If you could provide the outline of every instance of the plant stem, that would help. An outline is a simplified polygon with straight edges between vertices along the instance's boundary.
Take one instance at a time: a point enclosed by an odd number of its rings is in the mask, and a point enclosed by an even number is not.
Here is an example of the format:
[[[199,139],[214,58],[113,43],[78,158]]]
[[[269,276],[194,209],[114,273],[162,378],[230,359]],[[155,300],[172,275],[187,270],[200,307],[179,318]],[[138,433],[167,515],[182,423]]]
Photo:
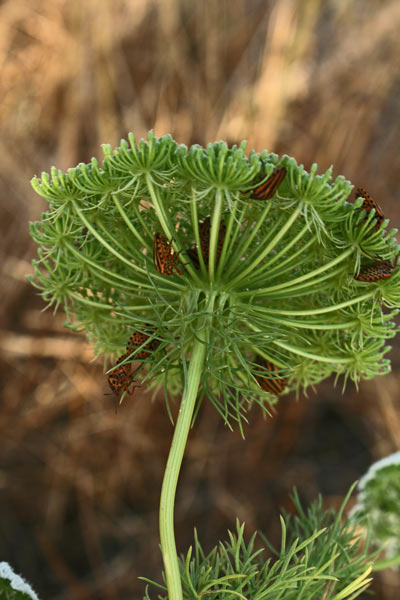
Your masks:
[[[221,218],[221,214],[223,202],[223,197],[221,191],[217,190],[215,201],[214,208],[211,220],[211,225],[209,247],[209,276],[210,282],[214,282],[215,278],[215,264],[218,240],[219,238],[219,230]]]
[[[246,262],[246,267],[230,282],[229,287],[231,288],[247,277],[257,266],[261,262],[265,259],[271,251],[285,235],[300,214],[300,207],[297,207],[293,212],[286,222],[279,227],[276,228],[276,234],[262,250],[261,252],[255,252],[253,257]]]
[[[255,291],[253,290],[250,292],[245,291],[238,294],[240,296],[253,295],[257,295],[288,288],[298,288],[297,284],[301,283],[315,277],[320,274],[326,271],[347,258],[354,252],[353,248],[349,248],[334,259],[327,263],[294,279],[290,279],[286,281],[267,288],[259,289]],[[334,276],[342,270],[340,269],[336,272],[331,272],[330,276]],[[317,284],[317,279],[313,281]]]
[[[303,357],[308,358],[322,362],[330,363],[345,364],[349,363],[351,360],[351,358],[340,356],[328,356],[316,354],[311,352],[307,352],[301,348],[294,346],[295,345],[285,343],[274,339],[271,343],[281,348],[288,350],[288,351]]]
[[[322,314],[331,312],[345,308],[354,304],[360,303],[373,298],[375,294],[375,289],[369,292],[360,296],[352,298],[350,300],[320,308],[314,308],[307,310],[290,310],[274,309],[269,307],[253,306],[252,311],[259,313],[274,314],[292,316],[304,316]]]
[[[193,346],[182,400],[165,471],[161,493],[159,518],[161,549],[164,565],[169,600],[182,600],[182,588],[174,532],[174,505],[177,483],[186,444],[192,420],[206,352],[207,325],[198,332],[198,337]]]

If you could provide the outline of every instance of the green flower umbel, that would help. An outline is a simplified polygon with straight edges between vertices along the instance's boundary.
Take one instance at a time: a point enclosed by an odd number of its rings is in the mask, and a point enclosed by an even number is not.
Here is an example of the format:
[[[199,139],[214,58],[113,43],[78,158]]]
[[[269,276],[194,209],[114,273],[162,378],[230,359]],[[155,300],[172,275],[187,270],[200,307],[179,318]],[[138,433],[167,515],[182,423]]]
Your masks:
[[[203,147],[178,147],[169,135],[158,139],[151,134],[136,145],[133,135],[116,150],[104,145],[105,157],[101,168],[95,159],[64,174],[56,169],[33,180],[34,189],[49,201],[49,209],[40,222],[31,225],[31,235],[40,246],[38,261],[34,261],[35,283],[48,303],[63,306],[69,318],[69,325],[86,331],[98,355],[122,355],[133,332],[158,341],[156,352],[145,352],[142,382],[162,382],[169,395],[180,393],[185,383],[187,365],[195,340],[204,346],[198,398],[208,397],[228,422],[232,418],[240,421],[248,402],[270,403],[278,393],[315,384],[333,373],[357,380],[389,372],[389,361],[383,358],[388,349],[384,341],[394,335],[393,311],[384,315],[381,305],[396,306],[400,299],[399,271],[383,279],[360,281],[354,278],[366,265],[393,260],[399,251],[394,240],[395,229],[385,236],[386,221],[377,226],[374,210],[362,211],[362,199],[348,203],[351,185],[341,176],[332,182],[331,171],[316,176],[316,164],[308,174],[294,159],[265,153],[245,155],[243,146],[230,149],[222,142]],[[140,344],[125,355],[125,362],[144,357]],[[273,170],[282,167],[275,193]],[[155,245],[155,233],[161,245]]]
[[[393,308],[400,302],[400,275],[393,262],[399,249],[378,206],[361,195],[354,203],[347,202],[352,186],[342,176],[332,181],[331,170],[317,176],[315,164],[309,174],[290,157],[252,151],[247,157],[243,145],[229,149],[224,142],[189,148],[178,146],[169,135],[158,139],[151,133],[137,144],[132,134],[116,150],[104,145],[105,159],[100,167],[96,159],[63,173],[55,169],[32,182],[35,190],[49,201],[49,209],[39,223],[31,224],[31,235],[40,247],[32,280],[49,305],[62,306],[67,313],[70,326],[86,332],[98,355],[113,356],[108,382],[116,394],[132,392],[136,381],[164,386],[166,398],[184,392],[163,483],[160,508],[160,534],[169,598],[181,600],[182,594],[173,528],[173,505],[178,474],[190,425],[203,398],[209,398],[226,422],[242,422],[247,405],[255,401],[266,410],[279,394],[313,385],[333,373],[356,381],[389,372],[386,341],[395,335],[394,311],[383,313],[383,305]]]

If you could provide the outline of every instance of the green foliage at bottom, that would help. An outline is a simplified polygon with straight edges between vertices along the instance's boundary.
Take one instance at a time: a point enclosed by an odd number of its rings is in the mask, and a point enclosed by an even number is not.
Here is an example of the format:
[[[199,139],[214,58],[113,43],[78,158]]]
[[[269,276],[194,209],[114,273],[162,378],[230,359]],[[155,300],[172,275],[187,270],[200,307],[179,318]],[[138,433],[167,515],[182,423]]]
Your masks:
[[[266,538],[260,534],[264,547],[260,548],[256,541],[257,534],[253,535],[247,543],[244,538],[244,524],[237,524],[236,533],[228,532],[228,539],[217,546],[206,555],[195,533],[194,544],[180,560],[180,567],[185,600],[279,600],[339,600],[356,598],[367,588],[371,580],[369,576],[376,553],[370,552],[368,540],[362,540],[357,532],[357,523],[342,516],[346,500],[338,512],[323,509],[321,498],[306,511],[303,510],[296,491],[293,498],[298,512],[295,516],[285,515],[281,518],[282,532],[280,550],[274,549]],[[146,589],[144,600],[154,599],[167,600],[166,586],[142,578],[160,590],[157,596],[150,596],[150,588]]]
[[[4,579],[0,579],[0,600],[30,600],[30,596],[22,592],[12,589],[10,581]]]

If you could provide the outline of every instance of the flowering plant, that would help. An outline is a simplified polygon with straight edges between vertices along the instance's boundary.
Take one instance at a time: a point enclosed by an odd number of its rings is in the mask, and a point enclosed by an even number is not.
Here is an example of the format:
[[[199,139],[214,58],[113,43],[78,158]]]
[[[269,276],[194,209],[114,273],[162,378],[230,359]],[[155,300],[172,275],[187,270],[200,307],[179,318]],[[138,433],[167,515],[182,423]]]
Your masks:
[[[351,515],[358,520],[368,522],[370,534],[374,542],[379,546],[383,546],[388,560],[384,562],[384,566],[400,566],[400,450],[392,454],[381,459],[371,465],[367,472],[360,480],[358,484],[358,501],[352,510]]]
[[[399,251],[394,238],[396,230],[386,231],[387,221],[381,218],[379,207],[361,195],[353,203],[349,201],[352,185],[341,176],[333,180],[331,169],[319,176],[315,163],[309,173],[292,158],[264,152],[245,154],[245,144],[230,148],[222,141],[203,147],[177,145],[169,134],[159,139],[151,133],[137,144],[132,134],[116,150],[105,144],[102,165],[96,159],[63,173],[55,168],[32,181],[34,189],[50,203],[40,222],[31,224],[31,235],[40,247],[31,280],[48,304],[65,309],[70,327],[85,331],[97,354],[112,360],[107,376],[112,391],[122,398],[133,391],[140,372],[140,383],[164,387],[168,410],[171,397],[183,394],[163,483],[160,506],[160,536],[169,598],[183,598],[173,530],[173,508],[178,475],[189,430],[203,399],[211,401],[227,425],[237,424],[242,432],[248,406],[256,402],[266,413],[280,394],[309,388],[331,374],[356,382],[389,372],[386,340],[395,335],[394,317],[400,298],[399,272],[392,263]]]

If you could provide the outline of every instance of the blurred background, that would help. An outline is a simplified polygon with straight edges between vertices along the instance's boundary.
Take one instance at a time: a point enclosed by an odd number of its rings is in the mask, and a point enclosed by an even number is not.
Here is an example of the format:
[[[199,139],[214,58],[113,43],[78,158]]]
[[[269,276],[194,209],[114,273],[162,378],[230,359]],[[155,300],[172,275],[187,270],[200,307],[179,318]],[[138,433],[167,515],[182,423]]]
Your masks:
[[[39,220],[46,203],[31,191],[29,179],[54,165],[63,170],[102,155],[100,143],[116,144],[131,131],[141,138],[152,127],[158,136],[170,132],[178,142],[204,144],[224,138],[231,144],[247,138],[249,148],[291,154],[308,169],[316,161],[322,171],[334,163],[335,172],[368,189],[395,226],[400,223],[399,196],[400,164],[400,2],[396,0],[162,0],[3,0],[0,4],[0,249],[2,270],[0,304],[0,438],[0,557],[26,576],[43,600],[119,600],[142,598],[144,585],[138,575],[160,580],[161,558],[158,546],[158,500],[172,430],[163,401],[139,390],[115,413],[114,398],[103,394],[108,391],[102,364],[94,358],[85,338],[63,328],[64,315],[42,312],[45,303],[24,280],[37,250],[28,235],[28,221]],[[276,541],[279,536],[279,509],[291,509],[290,492],[295,484],[306,503],[323,493],[326,505],[338,506],[352,481],[360,477],[371,462],[400,448],[400,341],[396,341],[391,352],[393,374],[345,390],[328,380],[307,397],[283,396],[273,419],[264,419],[256,409],[250,413],[245,441],[225,428],[213,408],[203,406],[188,446],[177,495],[176,520],[178,549],[185,552],[192,540],[194,525],[207,551],[235,525],[235,517],[245,521],[248,534],[259,528]],[[393,571],[379,575],[374,584],[377,599],[399,599],[400,574]]]

